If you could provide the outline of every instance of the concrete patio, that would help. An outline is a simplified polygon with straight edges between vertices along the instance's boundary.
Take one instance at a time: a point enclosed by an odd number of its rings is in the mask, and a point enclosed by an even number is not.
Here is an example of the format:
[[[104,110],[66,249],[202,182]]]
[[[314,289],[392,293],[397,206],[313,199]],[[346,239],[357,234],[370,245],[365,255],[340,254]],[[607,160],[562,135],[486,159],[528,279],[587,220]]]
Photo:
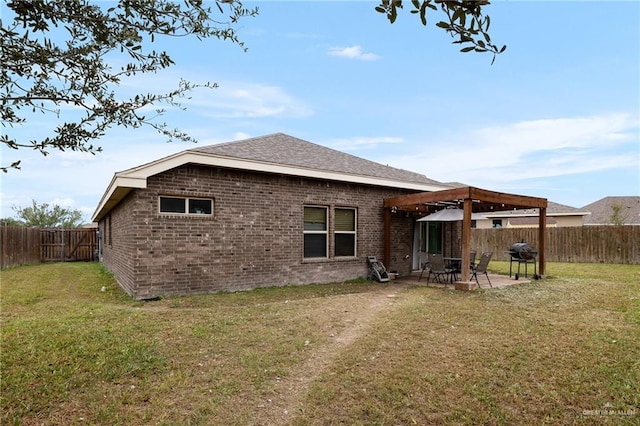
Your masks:
[[[423,274],[422,278],[419,282],[420,271],[413,271],[410,275],[397,277],[389,282],[390,285],[397,284],[406,284],[415,285],[444,288],[466,290],[475,290],[477,287],[475,280],[472,280],[472,285],[468,287],[467,283],[455,282],[440,283],[431,281],[427,284],[427,271]],[[488,273],[492,286],[490,286],[485,275],[479,275],[478,279],[481,289],[485,289],[507,287],[513,285],[530,283],[533,279],[532,274],[525,278],[520,276],[518,280],[511,276]]]

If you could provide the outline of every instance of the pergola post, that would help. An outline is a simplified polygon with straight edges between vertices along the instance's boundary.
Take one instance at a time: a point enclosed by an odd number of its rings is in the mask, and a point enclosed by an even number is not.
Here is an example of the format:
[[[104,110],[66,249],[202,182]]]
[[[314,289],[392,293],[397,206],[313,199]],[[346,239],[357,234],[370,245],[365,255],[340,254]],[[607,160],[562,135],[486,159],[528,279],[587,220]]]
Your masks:
[[[542,207],[539,210],[538,242],[538,251],[539,273],[542,276],[546,274],[546,258],[545,254],[546,250],[546,208]]]
[[[384,208],[384,214],[383,212],[384,219],[383,242],[383,264],[388,268],[390,268],[391,254],[391,208]]]
[[[462,244],[461,251],[462,249],[461,258],[461,281],[465,283],[469,282],[471,277],[470,269],[471,261],[470,257],[471,247],[471,228],[472,206],[472,200],[469,198],[464,199],[463,210],[462,236],[461,239]]]

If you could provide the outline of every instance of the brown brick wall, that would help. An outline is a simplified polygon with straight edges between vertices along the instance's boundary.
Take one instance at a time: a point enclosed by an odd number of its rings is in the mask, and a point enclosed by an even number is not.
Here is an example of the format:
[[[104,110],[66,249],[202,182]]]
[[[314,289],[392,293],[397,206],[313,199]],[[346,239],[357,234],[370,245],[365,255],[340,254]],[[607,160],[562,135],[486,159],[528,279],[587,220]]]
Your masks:
[[[137,293],[135,274],[135,261],[134,257],[135,251],[134,243],[135,239],[131,238],[134,217],[129,214],[134,203],[133,198],[129,195],[99,223],[99,228],[101,237],[102,261],[105,266],[112,271],[119,283],[129,294],[134,295]]]
[[[368,269],[365,258],[372,254],[381,260],[383,255],[383,199],[405,191],[368,186],[193,165],[186,165],[149,178],[147,189],[132,191],[111,213],[112,247],[105,235],[106,217],[100,224],[103,240],[103,262],[114,274],[124,289],[136,298],[252,289],[257,287],[335,282],[366,276]],[[305,205],[329,206],[329,259],[303,261],[303,209]],[[357,207],[357,252],[355,259],[333,259],[333,209],[337,207]],[[158,199],[160,195],[210,198],[214,199],[214,217],[200,217],[159,214]],[[399,215],[392,220],[392,263],[386,267],[408,274],[411,260],[403,261],[403,255],[412,253],[412,219]]]

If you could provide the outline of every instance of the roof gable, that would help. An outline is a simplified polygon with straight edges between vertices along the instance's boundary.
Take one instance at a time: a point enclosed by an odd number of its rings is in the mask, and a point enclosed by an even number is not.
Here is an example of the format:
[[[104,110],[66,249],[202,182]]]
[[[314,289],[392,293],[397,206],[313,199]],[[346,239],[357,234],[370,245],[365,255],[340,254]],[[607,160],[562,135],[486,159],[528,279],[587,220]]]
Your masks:
[[[93,215],[92,221],[98,221],[126,196],[134,188],[146,188],[147,178],[186,164],[192,164],[295,176],[360,184],[426,191],[439,190],[449,188],[445,184],[429,179],[424,175],[383,165],[280,133],[276,134],[187,150],[115,174]]]

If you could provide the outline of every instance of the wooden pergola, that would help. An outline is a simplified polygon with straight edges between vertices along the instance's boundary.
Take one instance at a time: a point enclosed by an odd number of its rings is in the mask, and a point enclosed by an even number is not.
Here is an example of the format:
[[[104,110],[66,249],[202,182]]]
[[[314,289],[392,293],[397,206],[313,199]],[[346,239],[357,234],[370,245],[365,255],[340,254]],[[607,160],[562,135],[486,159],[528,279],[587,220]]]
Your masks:
[[[547,199],[491,191],[473,187],[462,187],[446,190],[416,193],[393,197],[384,200],[384,263],[389,266],[391,258],[391,217],[392,211],[404,211],[412,214],[421,213],[430,213],[450,206],[463,207],[461,250],[462,265],[470,265],[471,239],[471,219],[472,213],[483,213],[516,209],[539,208],[538,252],[539,272],[540,276],[545,274],[545,239]],[[471,271],[467,268],[461,268],[461,282],[469,282],[471,278]]]

